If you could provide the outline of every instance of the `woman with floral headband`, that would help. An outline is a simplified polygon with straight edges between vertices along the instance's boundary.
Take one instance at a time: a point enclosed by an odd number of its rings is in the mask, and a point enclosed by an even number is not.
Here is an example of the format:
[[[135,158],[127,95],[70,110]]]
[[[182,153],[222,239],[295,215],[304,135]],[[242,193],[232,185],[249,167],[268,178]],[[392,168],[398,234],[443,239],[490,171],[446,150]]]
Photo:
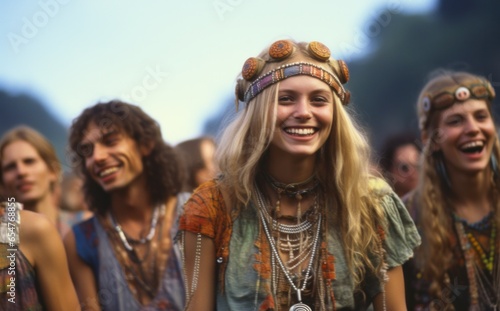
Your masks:
[[[420,129],[424,147],[422,171],[419,186],[407,201],[422,235],[422,244],[416,251],[415,259],[405,265],[405,276],[407,283],[407,300],[411,310],[498,310],[500,298],[499,240],[496,233],[500,223],[499,204],[500,206],[497,160],[500,155],[499,143],[492,115],[491,105],[495,95],[493,88],[485,78],[463,72],[443,72],[427,83],[421,92],[417,105]]]
[[[353,123],[345,108],[350,96],[343,85],[350,78],[346,64],[331,58],[329,49],[319,42],[299,43],[280,39],[256,57],[246,61],[236,87],[237,104],[242,101],[245,106],[227,128],[222,136],[217,152],[218,163],[221,173],[218,178],[199,187],[185,206],[185,212],[180,221],[180,241],[183,246],[186,278],[187,310],[365,310],[372,302],[377,310],[405,310],[405,304],[401,264],[409,258],[420,239],[411,219],[402,203],[382,180],[371,177],[369,171],[369,152],[366,140]]]

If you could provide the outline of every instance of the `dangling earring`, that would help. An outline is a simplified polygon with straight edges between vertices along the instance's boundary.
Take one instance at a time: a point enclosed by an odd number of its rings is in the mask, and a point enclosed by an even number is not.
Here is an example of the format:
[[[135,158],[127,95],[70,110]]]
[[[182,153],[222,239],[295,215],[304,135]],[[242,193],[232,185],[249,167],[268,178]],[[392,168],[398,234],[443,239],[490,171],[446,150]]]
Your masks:
[[[443,158],[442,152],[435,152],[435,168],[437,172],[439,177],[445,182],[447,186],[451,189],[451,183],[447,173]]]
[[[498,163],[494,154],[492,153],[490,157],[490,166],[493,172],[494,178],[497,178],[499,173],[498,172]]]

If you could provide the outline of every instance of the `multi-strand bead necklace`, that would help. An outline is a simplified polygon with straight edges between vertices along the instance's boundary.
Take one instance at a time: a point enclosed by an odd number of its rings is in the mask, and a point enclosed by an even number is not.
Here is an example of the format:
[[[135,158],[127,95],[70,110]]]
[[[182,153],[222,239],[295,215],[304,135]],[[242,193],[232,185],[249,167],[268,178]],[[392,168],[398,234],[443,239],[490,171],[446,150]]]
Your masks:
[[[479,308],[481,304],[487,304],[490,309],[498,310],[500,299],[500,275],[499,260],[496,255],[496,236],[497,226],[492,213],[490,214],[481,221],[475,224],[469,225],[462,219],[454,215],[456,229],[458,234],[459,242],[465,258],[465,266],[469,282],[469,290],[471,302],[471,308]],[[471,232],[466,232],[465,227],[466,225],[476,230],[485,230],[491,227],[488,256],[486,256],[486,252]],[[479,266],[476,259],[476,254],[484,266],[484,269]]]

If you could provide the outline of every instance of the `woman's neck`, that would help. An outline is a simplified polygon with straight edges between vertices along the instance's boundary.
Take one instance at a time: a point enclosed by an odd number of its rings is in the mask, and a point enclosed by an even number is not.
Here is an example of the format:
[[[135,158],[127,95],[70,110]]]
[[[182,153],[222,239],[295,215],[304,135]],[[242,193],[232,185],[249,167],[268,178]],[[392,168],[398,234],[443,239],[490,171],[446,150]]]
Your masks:
[[[45,197],[39,200],[31,202],[23,202],[23,207],[24,209],[45,215],[54,225],[57,225],[58,219],[58,209],[54,202],[52,195],[46,195]]]
[[[457,174],[450,175],[450,179],[453,192],[451,199],[455,213],[462,218],[470,222],[475,222],[480,220],[492,211],[491,194],[491,179],[489,170],[485,172],[473,175]]]
[[[303,182],[309,179],[315,172],[315,163],[314,158],[307,157],[309,158],[288,158],[276,160],[269,159],[266,164],[265,171],[276,180],[282,183],[288,184],[293,183],[298,183]]]

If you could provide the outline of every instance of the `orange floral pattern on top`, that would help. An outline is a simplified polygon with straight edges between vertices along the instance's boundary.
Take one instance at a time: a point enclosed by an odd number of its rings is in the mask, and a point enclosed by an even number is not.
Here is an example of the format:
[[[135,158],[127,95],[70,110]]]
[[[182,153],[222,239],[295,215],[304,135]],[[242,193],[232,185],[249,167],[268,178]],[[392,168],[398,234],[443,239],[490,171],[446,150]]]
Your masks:
[[[197,234],[200,233],[214,240],[217,259],[219,263],[219,278],[221,292],[224,288],[224,276],[229,254],[229,244],[232,232],[232,224],[230,212],[226,207],[222,194],[215,181],[210,181],[200,186],[185,204],[183,214],[180,218],[179,230],[183,230]]]
[[[262,277],[266,279],[270,279],[272,271],[271,270],[271,266],[267,259],[271,257],[269,245],[268,243],[262,243],[262,241],[260,237],[255,243],[255,245],[260,252],[259,252],[254,255],[256,260],[256,263],[254,264],[254,268]]]

